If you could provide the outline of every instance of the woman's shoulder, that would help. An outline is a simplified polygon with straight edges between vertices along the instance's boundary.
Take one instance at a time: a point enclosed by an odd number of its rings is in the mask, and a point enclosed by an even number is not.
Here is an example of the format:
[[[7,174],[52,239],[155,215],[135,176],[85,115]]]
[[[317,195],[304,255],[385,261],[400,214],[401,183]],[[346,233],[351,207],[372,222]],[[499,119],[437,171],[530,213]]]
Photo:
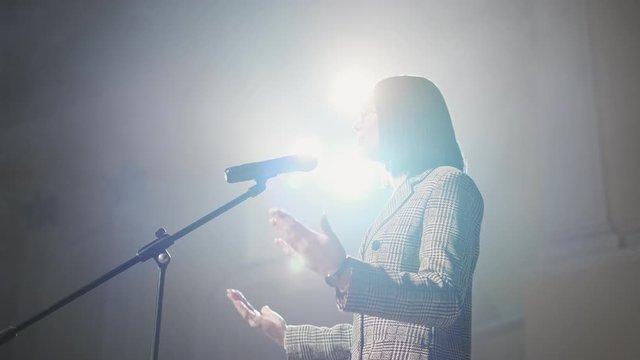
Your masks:
[[[445,180],[450,180],[455,179],[461,177],[465,177],[470,179],[469,175],[457,168],[452,166],[439,166],[427,170],[410,178],[409,182],[413,183],[438,182]]]
[[[449,166],[440,166],[428,170],[412,178],[414,185],[417,190],[422,189],[420,190],[430,191],[438,187],[462,187],[467,191],[479,193],[479,191],[473,179],[465,172],[455,167]]]

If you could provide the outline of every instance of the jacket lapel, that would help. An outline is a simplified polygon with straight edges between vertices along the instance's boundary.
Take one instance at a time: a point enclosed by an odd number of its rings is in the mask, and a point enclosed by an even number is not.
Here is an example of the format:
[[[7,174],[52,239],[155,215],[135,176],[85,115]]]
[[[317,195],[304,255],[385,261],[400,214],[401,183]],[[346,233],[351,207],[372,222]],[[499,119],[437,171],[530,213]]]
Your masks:
[[[417,183],[421,182],[432,170],[427,171],[407,179],[395,190],[391,198],[373,223],[369,229],[365,238],[365,243],[362,251],[366,250],[366,248],[371,240],[377,233],[393,216],[404,204],[411,196]]]

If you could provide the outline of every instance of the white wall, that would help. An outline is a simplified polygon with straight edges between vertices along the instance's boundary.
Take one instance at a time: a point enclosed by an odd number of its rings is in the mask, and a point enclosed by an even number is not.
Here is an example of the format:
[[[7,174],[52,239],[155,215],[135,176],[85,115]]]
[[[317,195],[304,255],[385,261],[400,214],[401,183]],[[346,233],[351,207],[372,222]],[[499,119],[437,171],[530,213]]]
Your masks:
[[[547,359],[551,360],[572,359],[613,359],[628,360],[637,359],[640,352],[640,346],[638,339],[637,325],[640,320],[640,282],[636,281],[640,268],[640,254],[636,251],[626,251],[613,254],[584,257],[578,262],[560,264],[550,266],[531,275],[525,284],[525,309],[526,359]]]
[[[578,122],[556,136],[581,139],[584,147],[573,153],[558,148],[561,153],[570,155],[563,166],[556,162],[555,174],[582,168],[583,173],[559,179],[566,182],[554,196],[557,201],[547,208],[556,230],[550,234],[547,255],[524,281],[524,319],[526,359],[637,359],[640,352],[636,330],[640,317],[640,287],[636,277],[640,272],[640,254],[636,249],[640,209],[637,205],[640,171],[637,156],[640,151],[640,111],[634,98],[640,78],[636,65],[640,59],[640,47],[636,44],[640,29],[634,15],[640,8],[634,1],[588,1],[557,4],[548,7],[544,18],[548,20],[546,31],[550,44],[556,44],[556,54],[564,55],[565,63],[555,75],[555,79],[544,79],[545,84],[574,81],[583,85],[570,88],[553,86],[555,96],[569,100],[560,113]],[[572,37],[551,35],[562,27],[576,27]],[[575,99],[580,96],[583,100],[577,104]],[[573,222],[566,219],[582,219]],[[570,31],[559,31],[566,35]]]

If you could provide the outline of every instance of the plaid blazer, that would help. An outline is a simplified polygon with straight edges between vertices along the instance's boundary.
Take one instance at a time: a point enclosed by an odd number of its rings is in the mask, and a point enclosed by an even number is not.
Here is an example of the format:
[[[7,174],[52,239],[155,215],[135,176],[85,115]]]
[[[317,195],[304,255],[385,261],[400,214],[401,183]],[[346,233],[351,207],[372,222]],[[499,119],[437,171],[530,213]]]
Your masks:
[[[453,167],[443,166],[407,179],[394,193],[388,203],[369,229],[360,249],[360,259],[351,262],[351,281],[345,293],[336,292],[339,309],[355,313],[353,324],[340,324],[330,328],[307,325],[288,326],[285,335],[285,348],[288,359],[448,359],[470,359],[471,327],[472,277],[478,256],[480,228],[483,212],[483,200],[474,182],[468,175]]]

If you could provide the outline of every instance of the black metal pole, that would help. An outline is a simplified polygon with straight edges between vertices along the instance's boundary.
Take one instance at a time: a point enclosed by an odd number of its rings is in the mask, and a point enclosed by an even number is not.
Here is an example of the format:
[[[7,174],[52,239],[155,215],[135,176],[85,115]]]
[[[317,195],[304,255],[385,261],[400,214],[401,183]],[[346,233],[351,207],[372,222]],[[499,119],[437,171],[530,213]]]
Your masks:
[[[0,345],[6,343],[14,338],[22,331],[50,315],[56,311],[136,264],[157,256],[165,251],[176,241],[196,229],[246,200],[250,198],[258,195],[266,189],[266,179],[262,179],[244,193],[217,209],[204,216],[172,235],[158,237],[154,240],[140,249],[135,256],[114,268],[103,275],[54,303],[50,306],[15,326],[9,326],[0,332]]]
[[[69,303],[126,270],[139,262],[140,262],[138,256],[135,256],[96,279],[77,290],[54,303],[45,309],[37,313],[31,317],[15,326],[10,326],[0,332],[0,345],[5,343],[16,337],[20,332],[46,317]]]
[[[158,266],[159,270],[159,275],[156,308],[156,317],[154,334],[151,359],[154,360],[158,360],[159,353],[160,337],[162,314],[164,291],[165,281],[167,268],[171,260],[170,254],[165,249],[165,251],[156,256],[154,259]]]

